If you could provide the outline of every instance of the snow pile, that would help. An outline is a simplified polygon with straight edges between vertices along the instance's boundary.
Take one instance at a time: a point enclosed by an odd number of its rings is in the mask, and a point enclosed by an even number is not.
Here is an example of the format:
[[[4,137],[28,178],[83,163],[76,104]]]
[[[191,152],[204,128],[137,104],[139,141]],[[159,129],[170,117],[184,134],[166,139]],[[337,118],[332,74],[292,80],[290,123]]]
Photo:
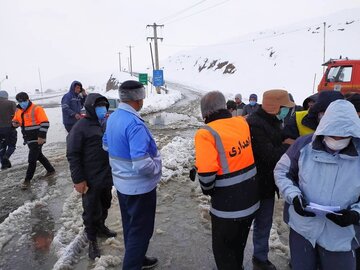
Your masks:
[[[105,270],[109,268],[107,267],[113,267],[118,266],[121,262],[121,258],[117,256],[108,255],[104,255],[99,258],[96,258],[95,265],[96,266],[92,269],[95,270]]]
[[[193,153],[194,149],[193,140],[187,139],[177,136],[172,139],[172,141],[161,149],[162,163],[163,168],[162,181],[165,182],[169,181],[173,177],[184,173],[188,173],[188,168],[192,165],[193,157]]]
[[[79,255],[85,246],[87,242],[87,238],[83,232],[83,221],[81,215],[83,211],[82,204],[81,195],[74,190],[67,199],[63,207],[62,216],[60,219],[62,226],[58,231],[54,238],[52,244],[52,248],[55,252],[59,259],[54,266],[54,269],[67,269],[71,267],[77,259]]]

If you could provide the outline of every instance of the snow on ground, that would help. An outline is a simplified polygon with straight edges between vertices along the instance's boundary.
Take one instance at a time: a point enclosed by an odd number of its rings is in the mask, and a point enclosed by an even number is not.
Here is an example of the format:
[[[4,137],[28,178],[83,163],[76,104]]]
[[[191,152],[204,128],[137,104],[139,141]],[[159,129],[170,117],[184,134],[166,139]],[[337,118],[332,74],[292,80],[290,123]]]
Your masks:
[[[257,93],[261,102],[263,92],[269,89],[276,88],[286,89],[293,94],[295,100],[299,105],[308,96],[312,94],[315,73],[315,92],[322,76],[323,50],[323,22],[327,22],[326,31],[326,61],[330,58],[348,57],[352,59],[360,59],[360,54],[358,47],[360,40],[360,9],[353,9],[339,12],[323,18],[315,19],[276,29],[269,29],[226,41],[222,44],[205,46],[182,52],[164,59],[162,63],[166,80],[192,86],[206,91],[217,90],[230,94],[233,99],[236,93],[242,93],[245,102],[251,93]]]

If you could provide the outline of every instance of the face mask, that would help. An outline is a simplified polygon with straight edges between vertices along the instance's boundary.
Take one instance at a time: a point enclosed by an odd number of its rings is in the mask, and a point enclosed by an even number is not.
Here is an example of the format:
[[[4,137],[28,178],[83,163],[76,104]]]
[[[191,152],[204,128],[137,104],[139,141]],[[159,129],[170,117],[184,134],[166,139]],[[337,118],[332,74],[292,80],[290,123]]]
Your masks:
[[[276,115],[276,117],[280,120],[284,120],[286,116],[287,116],[289,112],[289,108],[287,107],[282,107],[280,110],[279,114]]]
[[[327,136],[325,136],[324,139],[324,141],[328,148],[329,148],[334,151],[339,151],[345,148],[349,145],[351,138],[347,138],[339,140],[336,140],[331,137]]]
[[[29,103],[29,101],[21,101],[23,102],[19,102],[20,107],[24,110],[28,107]]]
[[[251,101],[249,102],[250,106],[255,106],[256,105],[256,101]]]
[[[107,113],[107,108],[104,106],[98,106],[100,107],[95,107],[95,112],[97,116],[98,120],[103,120],[105,117]]]

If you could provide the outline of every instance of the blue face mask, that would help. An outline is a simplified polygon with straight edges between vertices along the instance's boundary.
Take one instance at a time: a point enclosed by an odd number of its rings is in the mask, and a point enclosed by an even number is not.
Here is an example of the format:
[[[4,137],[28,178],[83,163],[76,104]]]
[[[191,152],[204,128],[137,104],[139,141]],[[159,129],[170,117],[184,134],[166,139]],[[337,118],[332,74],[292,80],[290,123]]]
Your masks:
[[[105,117],[107,113],[107,108],[104,106],[98,106],[100,107],[95,107],[95,112],[97,116],[98,120],[103,120]]]
[[[289,108],[287,107],[282,107],[280,110],[279,114],[276,115],[277,118],[282,121],[283,120],[284,120],[286,116],[287,116],[289,112]]]
[[[250,106],[255,106],[256,105],[256,101],[251,101],[249,102]]]
[[[19,102],[20,107],[24,110],[28,107],[29,103],[29,101],[21,101],[23,102]]]

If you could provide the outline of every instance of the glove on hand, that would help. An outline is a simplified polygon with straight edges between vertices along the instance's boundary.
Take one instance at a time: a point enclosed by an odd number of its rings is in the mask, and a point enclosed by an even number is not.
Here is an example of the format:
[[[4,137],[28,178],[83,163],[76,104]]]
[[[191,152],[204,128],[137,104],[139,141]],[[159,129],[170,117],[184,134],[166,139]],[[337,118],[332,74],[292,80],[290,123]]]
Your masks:
[[[189,175],[189,177],[191,181],[195,181],[196,176],[197,172],[196,168],[194,167],[190,170]]]
[[[330,213],[326,215],[326,217],[336,224],[342,227],[345,227],[351,225],[360,223],[359,222],[360,216],[358,212],[353,210],[350,210],[344,209],[342,210],[337,212],[337,213],[341,213],[343,215],[337,215]]]
[[[294,209],[296,212],[298,214],[305,217],[312,217],[316,216],[315,213],[310,212],[305,210],[304,208],[306,207],[307,203],[304,198],[300,195],[298,195],[293,199],[293,203]]]

